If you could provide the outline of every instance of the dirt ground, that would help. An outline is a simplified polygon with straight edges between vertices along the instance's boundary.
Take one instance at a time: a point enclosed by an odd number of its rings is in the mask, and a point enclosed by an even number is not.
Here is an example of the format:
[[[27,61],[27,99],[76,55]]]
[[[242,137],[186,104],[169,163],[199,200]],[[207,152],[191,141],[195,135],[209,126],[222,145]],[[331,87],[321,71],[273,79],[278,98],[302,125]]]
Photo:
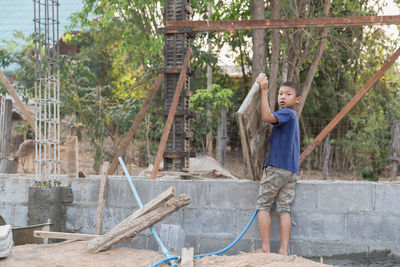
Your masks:
[[[46,245],[26,245],[13,247],[10,255],[4,259],[0,259],[0,267],[23,267],[27,266],[32,267],[55,267],[92,267],[118,267],[130,266],[139,267],[147,267],[163,259],[164,257],[161,252],[146,250],[141,250],[123,247],[114,247],[107,251],[96,254],[92,254],[86,250],[89,241],[64,241],[66,242]],[[319,263],[295,256],[283,256],[276,254],[241,253],[243,254],[231,256],[212,256],[194,260],[194,267],[218,266],[222,267],[259,267],[263,266],[274,267],[316,267],[331,266]],[[169,265],[163,264],[164,267]]]

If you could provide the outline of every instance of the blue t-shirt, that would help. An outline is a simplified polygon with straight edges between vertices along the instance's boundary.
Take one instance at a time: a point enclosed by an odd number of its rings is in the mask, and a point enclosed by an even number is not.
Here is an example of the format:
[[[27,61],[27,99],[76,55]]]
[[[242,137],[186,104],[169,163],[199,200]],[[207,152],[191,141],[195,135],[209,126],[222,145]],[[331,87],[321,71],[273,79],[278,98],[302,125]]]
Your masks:
[[[299,160],[300,148],[299,125],[295,109],[283,108],[275,112],[271,112],[278,118],[278,122],[273,125],[272,135],[268,142],[265,160],[264,163],[264,167],[273,166],[293,172],[299,173]]]

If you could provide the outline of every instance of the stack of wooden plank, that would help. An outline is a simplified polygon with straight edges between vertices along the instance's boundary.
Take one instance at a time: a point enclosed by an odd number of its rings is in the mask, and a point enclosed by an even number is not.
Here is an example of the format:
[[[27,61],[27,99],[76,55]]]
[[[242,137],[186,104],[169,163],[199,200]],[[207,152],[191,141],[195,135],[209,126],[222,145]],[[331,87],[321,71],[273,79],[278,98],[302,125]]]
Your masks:
[[[12,245],[13,247],[13,243],[12,230],[11,225],[3,225],[5,226],[0,226],[0,258],[2,258],[7,257],[10,253]]]
[[[238,112],[238,116],[240,131],[242,148],[248,171],[249,178],[253,180],[261,180],[262,175],[262,171],[265,155],[267,143],[272,131],[272,125],[261,121],[261,104],[260,100],[261,96],[259,83],[255,82],[239,109]],[[259,76],[265,75],[263,72]]]
[[[39,231],[34,231],[34,236],[44,238],[66,239],[75,240],[90,240],[88,246],[88,250],[95,253],[102,251],[108,250],[111,246],[120,242],[125,242],[134,237],[142,231],[150,227],[168,216],[182,207],[190,204],[190,197],[185,194],[175,195],[176,187],[171,187],[165,191],[128,217],[108,232],[102,235],[93,235],[70,233]]]

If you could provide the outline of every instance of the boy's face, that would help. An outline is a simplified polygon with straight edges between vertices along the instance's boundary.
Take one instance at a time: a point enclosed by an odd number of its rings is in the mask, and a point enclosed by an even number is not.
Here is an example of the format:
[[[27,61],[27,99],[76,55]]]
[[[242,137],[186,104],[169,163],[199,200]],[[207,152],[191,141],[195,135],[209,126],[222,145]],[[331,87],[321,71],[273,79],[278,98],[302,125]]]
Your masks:
[[[293,109],[301,100],[301,96],[296,96],[296,92],[294,88],[286,86],[281,86],[283,87],[280,87],[278,95],[278,101],[280,108],[291,108]]]

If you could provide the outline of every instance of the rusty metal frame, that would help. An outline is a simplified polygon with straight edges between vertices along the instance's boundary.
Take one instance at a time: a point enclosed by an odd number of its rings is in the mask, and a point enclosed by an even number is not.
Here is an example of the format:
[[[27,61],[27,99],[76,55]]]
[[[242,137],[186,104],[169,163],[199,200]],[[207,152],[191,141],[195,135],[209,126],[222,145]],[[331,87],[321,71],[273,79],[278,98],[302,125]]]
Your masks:
[[[167,34],[178,33],[214,31],[250,30],[255,29],[275,29],[298,28],[307,28],[342,27],[376,25],[381,25],[400,24],[400,15],[393,15],[389,16],[364,16],[342,17],[303,18],[295,19],[289,19],[253,20],[245,20],[237,21],[233,20],[219,21],[166,21],[166,27],[162,28],[158,28],[158,32]]]

